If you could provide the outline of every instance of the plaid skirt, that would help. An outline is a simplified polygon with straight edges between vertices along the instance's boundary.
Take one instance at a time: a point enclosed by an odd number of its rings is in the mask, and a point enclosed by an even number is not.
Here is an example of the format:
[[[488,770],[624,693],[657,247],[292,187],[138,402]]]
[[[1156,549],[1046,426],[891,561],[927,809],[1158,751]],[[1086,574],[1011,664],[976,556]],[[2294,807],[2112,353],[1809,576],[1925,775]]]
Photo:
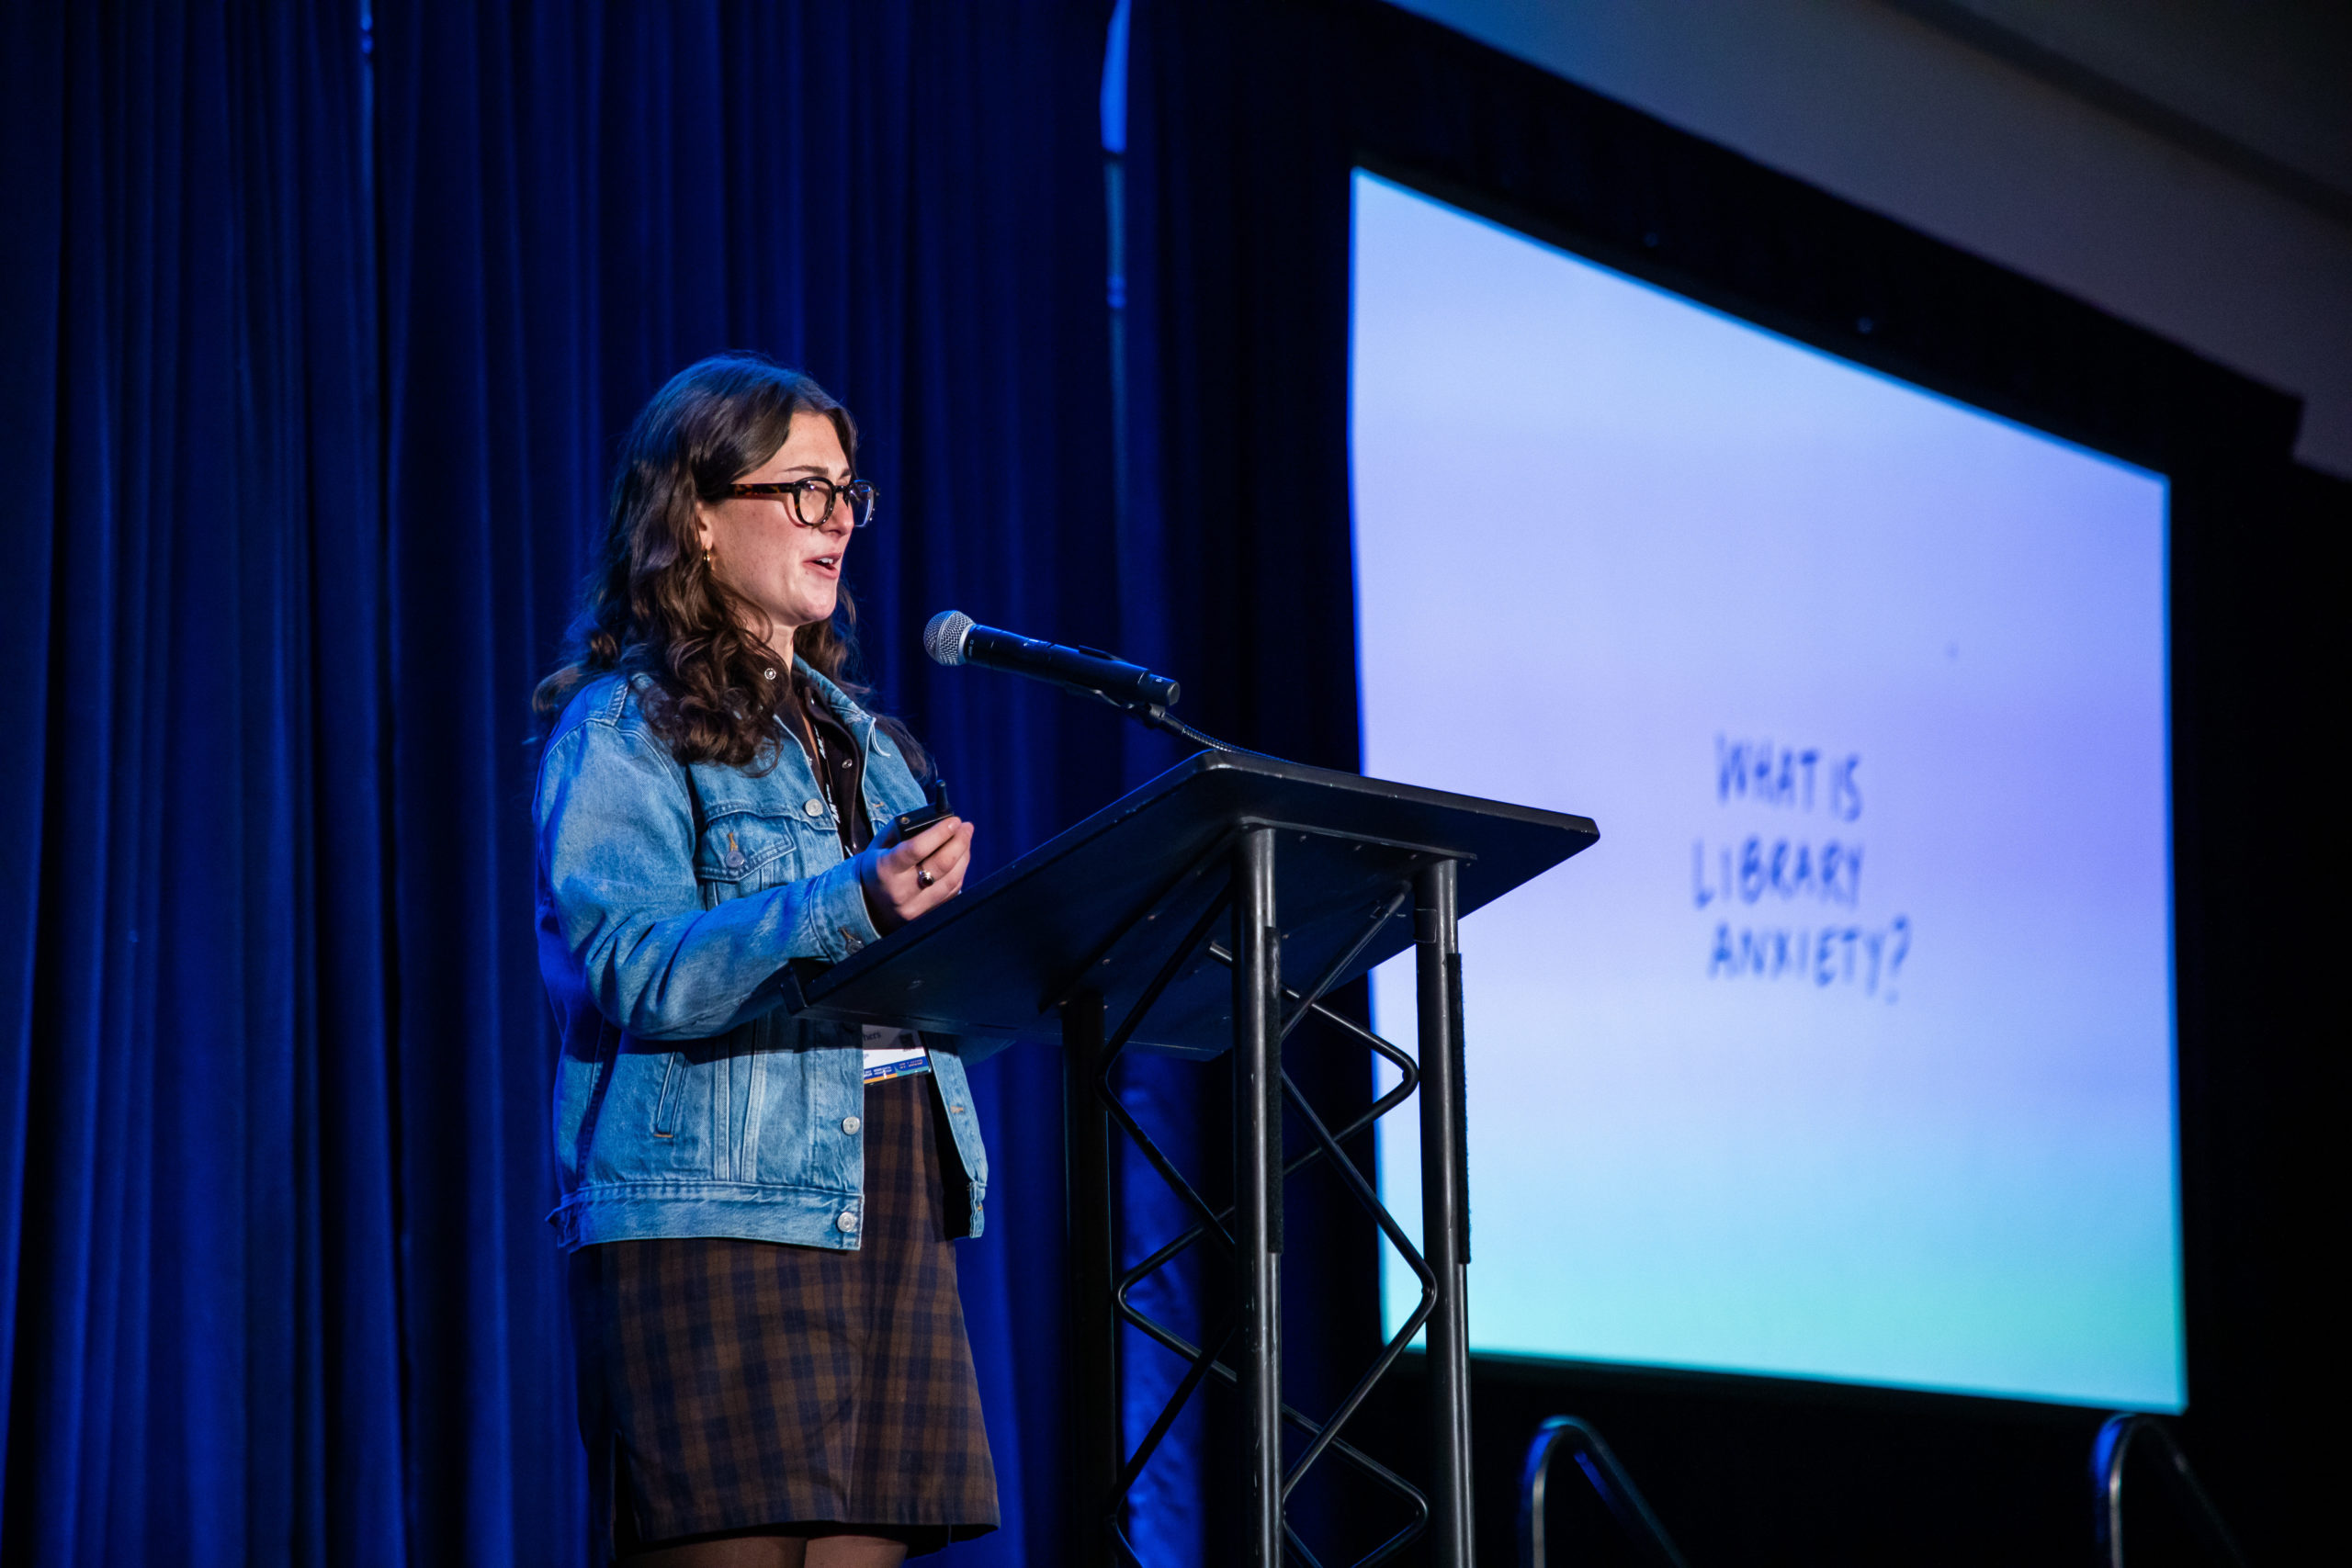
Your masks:
[[[661,1541],[731,1533],[837,1533],[844,1526],[906,1540],[916,1556],[993,1529],[999,1521],[994,1477],[943,1213],[931,1077],[921,1075],[870,1085],[865,1094],[865,1195],[861,1249],[847,1252],[721,1237],[616,1242],[580,1248],[571,1259],[569,1289],[596,1526],[613,1556]]]

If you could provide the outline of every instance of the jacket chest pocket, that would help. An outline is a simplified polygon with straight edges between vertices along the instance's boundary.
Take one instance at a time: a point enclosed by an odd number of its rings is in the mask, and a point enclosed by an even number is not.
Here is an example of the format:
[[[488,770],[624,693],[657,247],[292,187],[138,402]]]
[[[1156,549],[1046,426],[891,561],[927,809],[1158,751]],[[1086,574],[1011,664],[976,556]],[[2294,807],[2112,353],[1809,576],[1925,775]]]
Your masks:
[[[795,810],[789,803],[711,806],[695,858],[695,874],[707,900],[714,903],[807,877],[842,859],[834,820],[823,802],[813,797]]]

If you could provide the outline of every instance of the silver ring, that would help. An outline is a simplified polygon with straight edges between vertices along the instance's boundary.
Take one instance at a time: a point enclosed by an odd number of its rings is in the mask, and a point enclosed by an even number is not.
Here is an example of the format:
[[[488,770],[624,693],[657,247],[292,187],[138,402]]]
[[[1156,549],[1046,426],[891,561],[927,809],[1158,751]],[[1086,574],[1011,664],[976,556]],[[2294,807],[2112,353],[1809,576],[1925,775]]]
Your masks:
[[[933,885],[935,879],[928,870],[919,866],[917,872],[917,880],[919,887],[927,888]]]

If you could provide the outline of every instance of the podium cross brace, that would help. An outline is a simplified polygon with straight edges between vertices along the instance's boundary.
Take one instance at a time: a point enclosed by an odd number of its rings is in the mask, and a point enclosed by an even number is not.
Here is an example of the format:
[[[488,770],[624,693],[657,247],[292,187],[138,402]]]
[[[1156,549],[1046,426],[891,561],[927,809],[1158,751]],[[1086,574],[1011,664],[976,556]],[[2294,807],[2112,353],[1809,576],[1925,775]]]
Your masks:
[[[1170,890],[1226,858],[1230,878],[1108,1039],[1102,997],[1088,992],[1063,998],[1066,1127],[1070,1163],[1073,1326],[1077,1336],[1076,1561],[1085,1568],[1140,1562],[1119,1523],[1125,1495],[1187,1402],[1209,1374],[1238,1386],[1242,1395],[1242,1561],[1261,1568],[1317,1561],[1283,1518],[1283,1506],[1307,1469],[1328,1451],[1406,1498],[1415,1517],[1358,1565],[1372,1568],[1424,1533],[1432,1511],[1419,1491],[1337,1435],[1425,1323],[1429,1330],[1436,1527],[1430,1561],[1442,1568],[1470,1568],[1466,1308],[1462,1292],[1468,1251],[1455,860],[1430,857],[1413,872],[1421,1063],[1322,1005],[1321,998],[1404,903],[1407,884],[1306,993],[1282,986],[1273,847],[1277,827],[1251,823],[1203,856]],[[1421,1281],[1422,1301],[1327,1422],[1313,1421],[1281,1400],[1279,1320],[1283,1179],[1325,1156]],[[1153,1004],[1229,908],[1233,948],[1209,942],[1208,952],[1233,971],[1236,1205],[1214,1213],[1119,1100],[1110,1082],[1115,1060]],[[1338,1134],[1330,1133],[1280,1064],[1281,1044],[1310,1010],[1363,1041],[1399,1067],[1400,1084]],[[1204,1237],[1213,1237],[1235,1260],[1235,1316],[1197,1348],[1141,1313],[1128,1298],[1135,1285]],[[1114,1122],[1197,1217],[1194,1225],[1116,1278],[1110,1185],[1110,1126]],[[1426,1262],[1340,1145],[1420,1088]],[[1125,1464],[1116,1363],[1121,1319],[1188,1361],[1185,1376]],[[1283,1159],[1281,1112],[1285,1099],[1297,1108],[1317,1145],[1294,1162]],[[1282,1431],[1286,1424],[1310,1439],[1297,1465],[1283,1474]],[[1141,910],[1097,951],[1108,952],[1145,916]],[[1239,1367],[1221,1359],[1238,1336]]]

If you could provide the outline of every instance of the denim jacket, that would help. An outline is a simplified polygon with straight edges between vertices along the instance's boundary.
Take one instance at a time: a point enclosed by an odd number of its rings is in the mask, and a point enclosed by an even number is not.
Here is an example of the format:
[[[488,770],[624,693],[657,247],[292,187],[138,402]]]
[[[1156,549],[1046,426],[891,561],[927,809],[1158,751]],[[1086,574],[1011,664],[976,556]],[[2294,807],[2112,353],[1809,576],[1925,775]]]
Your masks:
[[[788,744],[766,773],[702,762],[684,767],[647,728],[636,687],[616,674],[588,684],[569,705],[544,746],[535,799],[539,963],[561,1036],[553,1114],[562,1200],[550,1218],[565,1248],[624,1239],[716,1235],[851,1250],[858,1247],[864,1204],[862,1032],[854,1025],[796,1021],[776,1012],[787,959],[839,960],[876,939],[860,884],[803,751]],[[962,1172],[950,1171],[949,1233],[980,1234],[988,1165],[957,1043],[931,1035],[924,1042]],[[876,826],[923,803],[920,785],[874,717],[804,664],[801,671],[862,743],[866,808]],[[968,1208],[952,1200],[958,1175],[968,1186]]]

